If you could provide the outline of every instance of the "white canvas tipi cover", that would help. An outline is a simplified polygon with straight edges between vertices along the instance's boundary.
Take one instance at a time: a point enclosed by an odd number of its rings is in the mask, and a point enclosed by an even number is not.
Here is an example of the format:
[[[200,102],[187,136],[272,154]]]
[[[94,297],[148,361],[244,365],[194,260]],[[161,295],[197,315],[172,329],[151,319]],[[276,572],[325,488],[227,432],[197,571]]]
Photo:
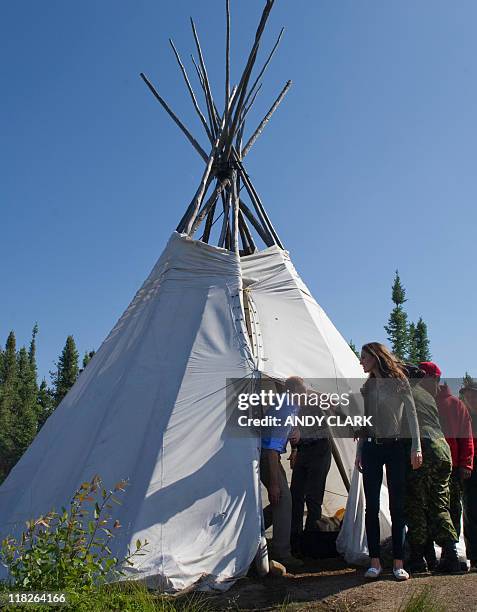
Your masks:
[[[260,372],[281,379],[293,374],[305,377],[334,377],[338,381],[363,375],[357,359],[297,275],[286,252],[276,246],[240,259],[235,253],[174,233],[152,272],[88,366],[0,488],[0,537],[21,532],[27,520],[67,504],[78,485],[98,473],[107,487],[126,477],[130,482],[116,515],[123,527],[112,552],[120,556],[138,539],[149,541],[148,553],[137,561],[132,571],[137,578],[156,577],[163,588],[182,589],[198,582],[203,587],[226,588],[232,580],[245,574],[258,548],[261,531],[261,504],[258,466],[260,441],[252,437],[233,437],[226,435],[226,378],[243,379],[245,383]],[[258,342],[253,355],[243,316],[243,285],[254,308]],[[342,506],[346,492],[335,468],[327,483],[330,507]],[[342,533],[343,549],[349,556],[363,554],[363,538],[353,539],[354,523]],[[355,449],[353,440],[336,440],[342,461],[351,479]],[[353,501],[356,524],[362,533],[363,514],[357,479]]]

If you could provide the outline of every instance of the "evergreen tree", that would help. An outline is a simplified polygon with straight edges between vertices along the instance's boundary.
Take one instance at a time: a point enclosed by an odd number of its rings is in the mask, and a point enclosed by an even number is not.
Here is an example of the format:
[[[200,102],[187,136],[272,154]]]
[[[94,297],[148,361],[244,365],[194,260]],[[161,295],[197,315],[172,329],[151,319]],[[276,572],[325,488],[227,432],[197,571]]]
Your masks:
[[[0,346],[0,412],[1,410],[3,394],[3,386],[4,368],[4,364],[5,354],[3,349],[4,348]]]
[[[396,270],[392,291],[392,300],[395,305],[391,313],[387,324],[384,328],[388,335],[388,339],[391,344],[392,350],[395,356],[404,360],[406,356],[408,345],[407,315],[403,308],[403,304],[407,301],[405,297],[405,290],[401,282],[398,271]]]
[[[4,366],[4,354],[3,347],[0,346],[0,465],[1,463],[1,441],[2,433],[1,435],[2,427],[2,416],[3,394],[3,388]],[[1,483],[1,478],[0,481]]]
[[[408,330],[408,348],[407,361],[412,364],[417,365],[419,362],[417,343],[416,332],[416,325],[412,322],[410,322]]]
[[[360,353],[357,348],[353,341],[351,339],[349,342],[349,345],[352,351],[354,352],[358,359],[360,359]]]
[[[37,410],[38,391],[36,379],[30,359],[30,355],[25,348],[21,348],[17,356],[18,389],[17,400],[12,409],[13,414],[12,429],[12,435],[14,443],[14,447],[12,457],[12,467],[18,460],[29,446],[36,434],[38,417]]]
[[[12,432],[14,408],[18,403],[18,374],[15,333],[11,331],[7,339],[5,350],[2,357],[1,384],[2,389],[0,407],[0,483],[5,478],[11,467],[14,448],[13,430]]]
[[[33,380],[36,398],[35,407],[35,411],[37,415],[37,419],[41,418],[40,417],[40,407],[38,401],[38,396],[39,390],[37,380],[37,374],[36,351],[36,337],[38,333],[39,329],[36,322],[33,328],[31,340],[28,353],[28,359],[31,371],[31,375]]]
[[[72,335],[68,336],[62,352],[56,365],[56,371],[51,373],[52,375],[53,388],[55,407],[58,406],[69,390],[74,385],[79,373],[79,355]]]
[[[430,346],[430,342],[428,338],[428,333],[426,324],[421,317],[420,317],[416,325],[415,332],[415,340],[417,355],[417,363],[431,360]]]
[[[86,351],[83,357],[82,363],[82,367],[78,373],[82,373],[95,354],[95,350],[91,350],[90,352]]]
[[[32,331],[32,336],[29,349],[29,361],[35,376],[35,382],[36,380],[37,371],[36,358],[36,337],[39,330],[37,322],[35,324]]]
[[[466,371],[462,379],[462,383],[463,387],[465,387],[471,384],[474,384],[474,380],[470,374]],[[463,389],[462,387],[459,391],[459,396],[462,401],[464,398]]]
[[[16,383],[17,370],[16,349],[16,340],[14,332],[11,331],[7,339],[5,349],[2,353],[3,356],[2,361],[1,382],[5,393],[15,387]]]
[[[45,379],[43,379],[39,387],[37,404],[38,406],[38,430],[41,428],[53,411],[55,406],[53,393],[49,388],[47,384]]]

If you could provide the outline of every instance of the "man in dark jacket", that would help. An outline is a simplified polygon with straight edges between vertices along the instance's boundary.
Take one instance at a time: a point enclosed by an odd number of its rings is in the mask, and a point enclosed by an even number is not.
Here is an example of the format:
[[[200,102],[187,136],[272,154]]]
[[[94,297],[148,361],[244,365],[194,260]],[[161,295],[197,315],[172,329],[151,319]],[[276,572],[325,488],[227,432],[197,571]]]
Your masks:
[[[477,569],[477,382],[473,382],[466,384],[462,390],[464,401],[469,411],[472,422],[473,429],[474,455],[474,463],[471,477],[464,481],[463,485],[464,493],[463,497],[464,517],[464,536],[466,544],[466,552],[472,568]]]

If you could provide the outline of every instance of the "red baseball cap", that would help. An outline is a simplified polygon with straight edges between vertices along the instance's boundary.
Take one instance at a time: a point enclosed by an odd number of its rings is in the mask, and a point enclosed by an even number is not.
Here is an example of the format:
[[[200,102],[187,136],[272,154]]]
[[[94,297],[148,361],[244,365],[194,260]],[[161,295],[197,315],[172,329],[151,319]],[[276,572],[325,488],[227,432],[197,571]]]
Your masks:
[[[428,361],[426,362],[422,362],[419,364],[419,368],[425,372],[426,376],[440,378],[442,373],[440,369],[434,362]]]

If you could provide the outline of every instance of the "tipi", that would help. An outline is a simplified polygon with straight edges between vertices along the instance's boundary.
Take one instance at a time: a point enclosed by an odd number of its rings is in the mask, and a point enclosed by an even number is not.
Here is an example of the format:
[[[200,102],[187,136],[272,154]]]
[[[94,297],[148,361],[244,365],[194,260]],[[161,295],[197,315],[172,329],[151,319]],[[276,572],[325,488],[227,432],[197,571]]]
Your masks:
[[[281,35],[250,86],[261,38],[275,0],[267,0],[245,68],[237,86],[230,88],[230,10],[226,0],[227,15],[225,109],[218,113],[194,22],[192,28],[198,54],[197,75],[205,98],[206,114],[200,108],[180,56],[170,41],[189,92],[208,139],[206,152],[142,73],[142,79],[205,161],[205,169],[194,197],[153,270],[81,376],[0,488],[0,537],[20,532],[28,519],[67,504],[78,485],[98,473],[110,485],[125,477],[131,481],[117,515],[123,528],[114,550],[120,557],[132,541],[148,539],[148,553],[130,570],[135,578],[158,577],[166,589],[182,589],[199,582],[202,588],[225,588],[246,572],[258,550],[261,534],[261,504],[259,471],[259,439],[226,435],[226,387],[228,379],[252,380],[262,375],[281,380],[291,375],[335,379],[337,385],[364,376],[357,358],[302,282],[281,242],[244,167],[243,160],[291,85],[287,83],[263,120],[244,144],[245,120],[259,90],[261,79],[278,45]],[[353,476],[354,442],[349,439],[334,440],[334,464],[328,479],[326,506],[332,510],[344,505],[352,481],[349,511],[340,538],[340,549],[355,561],[365,550],[362,497],[358,473]],[[266,245],[262,251],[256,246],[260,240]]]

